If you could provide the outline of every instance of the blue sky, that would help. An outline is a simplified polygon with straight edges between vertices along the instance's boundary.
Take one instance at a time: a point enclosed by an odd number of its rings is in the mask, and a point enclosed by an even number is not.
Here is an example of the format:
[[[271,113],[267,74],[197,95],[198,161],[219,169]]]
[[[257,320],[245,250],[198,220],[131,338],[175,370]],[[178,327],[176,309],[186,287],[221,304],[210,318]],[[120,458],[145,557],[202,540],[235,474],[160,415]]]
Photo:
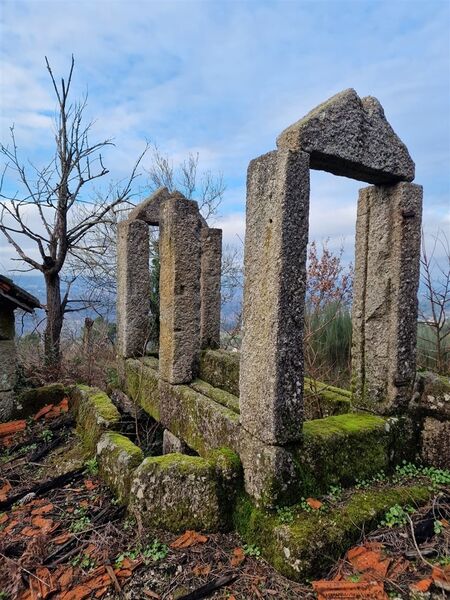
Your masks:
[[[427,232],[450,227],[450,2],[446,0],[388,0],[205,1],[173,0],[157,1],[65,0],[3,0],[1,4],[1,108],[0,121],[2,142],[7,141],[8,128],[13,122],[22,156],[41,162],[51,147],[55,104],[43,60],[47,54],[56,74],[65,75],[73,52],[76,62],[74,90],[76,96],[89,89],[88,115],[96,119],[95,136],[115,138],[116,147],[107,153],[106,162],[114,179],[125,177],[148,138],[177,161],[191,152],[199,152],[202,167],[222,172],[227,188],[217,225],[223,227],[225,240],[231,243],[244,233],[245,181],[247,165],[251,159],[274,148],[277,134],[320,102],[342,89],[354,87],[360,96],[373,95],[380,100],[393,127],[407,145],[416,164],[416,182],[424,185],[424,224]],[[336,246],[345,238],[347,256],[352,256],[357,192],[362,183],[312,172],[310,239],[330,238]],[[0,238],[0,270],[10,269],[13,252]]]

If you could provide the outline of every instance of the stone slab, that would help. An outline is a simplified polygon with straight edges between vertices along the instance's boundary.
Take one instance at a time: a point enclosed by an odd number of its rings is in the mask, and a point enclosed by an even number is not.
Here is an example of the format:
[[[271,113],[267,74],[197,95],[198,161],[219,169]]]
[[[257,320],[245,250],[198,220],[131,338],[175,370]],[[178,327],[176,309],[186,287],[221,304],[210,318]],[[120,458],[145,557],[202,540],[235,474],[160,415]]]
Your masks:
[[[143,221],[149,225],[154,226],[159,226],[160,222],[160,214],[161,204],[172,195],[166,187],[162,187],[157,190],[151,195],[133,208],[128,215],[128,220],[131,221],[138,220]]]
[[[216,531],[222,528],[222,508],[219,497],[219,490],[214,463],[201,457],[194,457],[181,454],[169,454],[159,457],[147,457],[135,472],[130,495],[130,513],[138,513],[146,524],[167,529],[174,532],[189,530],[206,531]]]
[[[96,449],[97,460],[99,468],[99,473],[102,478],[112,490],[120,504],[124,505],[128,504],[132,478],[135,470],[144,459],[142,450],[138,447],[126,437],[116,432],[109,431],[103,434],[98,441]]]
[[[354,89],[347,89],[337,94],[318,106],[301,119],[283,131],[277,139],[278,148],[304,151],[310,154],[310,168],[328,171],[334,174],[376,184],[403,181],[413,181],[415,173],[415,166],[405,145],[396,134],[386,119],[383,108],[377,99],[372,97],[359,98]]]
[[[191,454],[188,447],[186,443],[172,433],[166,428],[163,433],[163,455],[176,453],[183,454]]]
[[[303,333],[304,301],[306,281],[306,254],[308,238],[309,194],[309,154],[284,149],[269,153],[251,161],[248,171],[247,188],[246,235],[244,264],[245,276],[240,381],[241,422],[244,428],[267,444],[286,444],[300,439],[303,416]]]
[[[450,420],[441,421],[431,417],[427,417],[424,422],[422,434],[422,441],[421,458],[427,464],[439,468],[446,469],[450,469]]]

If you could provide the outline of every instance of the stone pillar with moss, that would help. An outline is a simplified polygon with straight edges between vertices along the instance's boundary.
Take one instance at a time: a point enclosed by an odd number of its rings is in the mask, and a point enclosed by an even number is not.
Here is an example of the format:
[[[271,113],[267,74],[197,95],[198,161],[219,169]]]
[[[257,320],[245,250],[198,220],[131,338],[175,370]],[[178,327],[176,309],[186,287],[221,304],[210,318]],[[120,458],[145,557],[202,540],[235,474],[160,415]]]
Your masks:
[[[352,366],[354,403],[383,414],[388,414],[405,408],[411,398],[416,370],[416,340],[418,307],[417,294],[419,282],[422,203],[422,187],[411,183],[402,182],[394,185],[373,186],[360,190],[357,215],[355,273],[353,299]]]
[[[303,414],[303,327],[309,204],[309,155],[301,151],[279,150],[271,152],[251,161],[248,171],[247,188],[246,236],[244,264],[245,280],[244,291],[243,333],[240,378],[240,396],[241,422],[244,429],[266,444],[283,445],[301,439]]]

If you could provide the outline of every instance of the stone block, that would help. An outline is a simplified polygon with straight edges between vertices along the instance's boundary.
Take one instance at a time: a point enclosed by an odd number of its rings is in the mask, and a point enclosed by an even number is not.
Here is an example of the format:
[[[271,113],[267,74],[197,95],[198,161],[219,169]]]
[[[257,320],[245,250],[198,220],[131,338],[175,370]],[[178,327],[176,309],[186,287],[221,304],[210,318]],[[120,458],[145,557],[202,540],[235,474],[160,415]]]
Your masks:
[[[304,497],[325,494],[331,486],[340,485],[347,488],[358,480],[368,480],[381,471],[387,471],[390,464],[390,434],[386,419],[374,415],[349,413],[305,422],[303,428],[303,441],[295,450],[296,463],[299,474],[299,494]]]
[[[239,398],[239,381],[240,353],[221,350],[211,350],[209,349],[202,352],[200,362],[200,367],[199,374],[200,378],[214,387],[224,390]]]
[[[303,326],[306,277],[306,253],[308,237],[309,193],[309,154],[280,149],[251,161],[248,171],[247,188],[246,238],[244,264],[245,271],[242,350],[240,376],[240,395],[241,421],[244,428],[267,444],[286,444],[300,439],[303,416]]]
[[[301,582],[306,580],[323,576],[337,560],[350,547],[360,541],[362,531],[368,533],[371,529],[376,528],[387,511],[394,505],[404,506],[408,505],[419,506],[426,503],[433,494],[426,485],[388,487],[384,490],[375,487],[364,490],[357,490],[338,508],[331,507],[326,511],[318,510],[307,512],[291,507],[292,523],[287,523],[274,513],[256,508],[245,496],[240,500],[235,515],[235,526],[247,544],[258,546],[261,550],[262,556],[282,574],[290,579]]]
[[[149,338],[150,286],[149,263],[149,231],[148,226],[145,222],[137,220],[132,221],[128,220],[118,223],[117,252],[117,347],[119,356],[125,358],[144,355]]]
[[[176,453],[183,454],[191,454],[190,450],[186,443],[179,438],[173,434],[167,429],[165,429],[163,435],[163,455]]]
[[[158,422],[160,419],[160,409],[159,378],[157,369],[145,364],[142,360],[128,359],[125,364],[125,390],[127,394],[132,400]]]
[[[15,322],[14,311],[11,307],[0,302],[0,341],[7,340],[14,340],[15,334]]]
[[[110,432],[103,433],[98,442],[96,449],[97,458],[99,469],[99,473],[101,477],[111,489],[120,503],[125,505],[128,503],[132,477],[135,470],[142,462],[144,458],[142,450],[138,447],[128,438],[116,432]]]
[[[185,385],[171,385],[161,379],[159,383],[160,401],[160,422],[175,435],[187,443],[189,447],[202,456],[206,456],[212,450],[224,447],[237,451],[239,439],[239,416],[234,412],[191,388]]]
[[[439,468],[446,469],[450,469],[450,421],[440,421],[431,417],[427,417],[424,422],[422,434],[422,441],[421,458],[427,464]]]
[[[160,527],[176,533],[189,529],[211,531],[217,531],[223,527],[223,517],[215,466],[212,461],[199,457],[188,456],[181,454],[168,454],[160,457],[147,457],[135,471],[130,494],[130,512],[139,514],[144,523],[156,527]]]
[[[70,392],[69,403],[70,408],[75,417],[77,424],[77,432],[81,439],[83,445],[89,452],[95,452],[97,444],[103,434],[118,427],[120,420],[120,414],[108,396],[103,392],[97,388],[91,387],[84,385],[77,385],[72,388]]]
[[[172,384],[189,383],[197,375],[200,350],[200,307],[201,247],[200,235],[202,226],[197,203],[186,199],[181,194],[173,194],[170,198],[162,203],[159,246],[161,267],[160,276],[160,324],[159,369],[160,378]]]
[[[337,94],[315,108],[300,120],[283,131],[277,139],[278,148],[303,151],[310,154],[311,168],[328,171],[334,174],[376,184],[402,181],[413,181],[415,173],[415,166],[406,147],[395,133],[386,119],[383,108],[377,99],[372,97],[359,98],[354,89],[347,89]]]
[[[239,455],[243,466],[245,490],[252,498],[256,505],[268,508],[274,508],[282,504],[289,504],[299,500],[298,476],[292,452],[281,446],[267,445],[241,428],[239,442]]]
[[[406,183],[400,183],[395,185],[371,187],[360,190],[356,232],[356,249],[352,317],[352,382],[355,404],[386,414],[405,408],[411,398],[416,369],[416,345],[418,305],[417,300],[420,266],[421,219],[422,209],[422,186]]]
[[[201,348],[220,348],[220,323],[221,301],[221,273],[222,251],[222,230],[205,227],[201,231],[201,321],[200,326]]]
[[[29,388],[21,391],[17,396],[14,413],[15,416],[23,418],[33,415],[46,405],[51,404],[57,404],[63,400],[68,395],[69,391],[62,383],[54,383],[34,388]]]
[[[417,373],[414,391],[415,391],[410,407],[412,411],[420,416],[431,416],[443,420],[450,420],[450,378],[438,375],[431,372]]]

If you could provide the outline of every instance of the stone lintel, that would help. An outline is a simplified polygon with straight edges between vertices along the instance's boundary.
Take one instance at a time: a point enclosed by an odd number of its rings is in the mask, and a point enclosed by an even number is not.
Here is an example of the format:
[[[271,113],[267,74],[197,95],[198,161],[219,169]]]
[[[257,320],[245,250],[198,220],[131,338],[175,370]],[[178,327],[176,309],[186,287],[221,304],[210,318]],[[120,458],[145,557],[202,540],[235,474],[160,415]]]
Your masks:
[[[415,166],[405,145],[395,133],[385,116],[383,108],[378,100],[372,97],[360,98],[354,89],[347,89],[337,94],[312,110],[304,117],[283,131],[277,139],[278,148],[301,150],[310,154],[310,167],[374,184],[394,183],[400,181],[413,181],[415,174]]]
[[[138,220],[131,221],[127,220],[118,224],[117,260],[117,344],[119,356],[124,358],[144,355],[148,340],[149,332],[150,292],[149,258],[149,230],[146,222]]]
[[[240,391],[241,423],[247,431],[267,444],[286,444],[300,439],[303,416],[303,326],[306,277],[306,256],[308,236],[309,192],[309,154],[284,149],[269,153],[251,161],[248,169],[246,231],[244,266],[245,271],[243,333],[240,375]]]

